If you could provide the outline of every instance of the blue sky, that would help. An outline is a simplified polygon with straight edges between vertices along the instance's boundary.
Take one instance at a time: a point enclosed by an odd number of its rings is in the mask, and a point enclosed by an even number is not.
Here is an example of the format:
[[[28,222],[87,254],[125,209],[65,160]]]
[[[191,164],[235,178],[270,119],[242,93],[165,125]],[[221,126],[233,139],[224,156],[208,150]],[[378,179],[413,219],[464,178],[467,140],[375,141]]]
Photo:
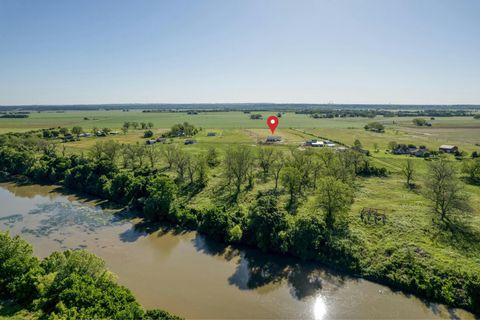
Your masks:
[[[480,104],[480,0],[351,0],[302,1],[298,0],[191,0],[152,1],[90,0],[79,1],[59,0],[0,0],[0,105],[16,104],[132,103],[139,102],[200,102],[398,103]]]

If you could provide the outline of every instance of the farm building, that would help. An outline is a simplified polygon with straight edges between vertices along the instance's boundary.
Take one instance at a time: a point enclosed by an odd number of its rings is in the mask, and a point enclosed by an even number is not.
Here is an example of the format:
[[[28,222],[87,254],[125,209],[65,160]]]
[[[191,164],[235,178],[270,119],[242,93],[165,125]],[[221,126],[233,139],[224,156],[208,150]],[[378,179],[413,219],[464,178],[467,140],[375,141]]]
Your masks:
[[[305,142],[305,146],[318,147],[335,147],[336,145],[332,142],[328,140],[321,141],[313,140],[308,140]]]
[[[156,143],[157,141],[158,140],[151,139],[149,140],[148,141],[147,139],[146,144],[152,145]]]
[[[458,147],[457,146],[449,145],[442,145],[439,147],[439,151],[442,151],[446,153],[454,153],[458,151]]]
[[[190,139],[189,140],[185,140],[184,144],[187,145],[196,144],[197,142],[196,140]]]
[[[335,143],[331,142],[333,141],[327,140],[325,140],[323,141],[325,146],[330,147],[334,147],[336,146]]]
[[[425,146],[421,146],[417,148],[415,145],[410,145],[400,144],[396,146],[396,147],[392,152],[393,154],[398,155],[412,155],[418,157],[424,157],[427,152],[429,152],[429,151]]]
[[[267,137],[265,142],[268,143],[272,143],[281,142],[282,140],[283,139],[279,136],[270,136],[268,137]]]
[[[73,141],[74,139],[73,135],[70,133],[66,133],[64,136],[63,140],[66,141]]]
[[[214,132],[208,132],[207,135],[209,137],[216,136],[216,133]]]

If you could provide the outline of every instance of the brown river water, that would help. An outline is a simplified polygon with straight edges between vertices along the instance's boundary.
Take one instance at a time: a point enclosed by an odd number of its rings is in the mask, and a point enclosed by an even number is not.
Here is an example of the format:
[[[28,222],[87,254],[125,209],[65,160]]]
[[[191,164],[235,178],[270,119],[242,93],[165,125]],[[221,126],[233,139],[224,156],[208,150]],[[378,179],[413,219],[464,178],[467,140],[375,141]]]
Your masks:
[[[162,308],[189,319],[415,319],[475,319],[472,314],[460,309],[449,309],[442,305],[423,301],[413,296],[393,291],[384,286],[328,270],[314,263],[305,263],[296,259],[267,254],[251,248],[235,248],[210,241],[196,232],[176,232],[163,227],[145,224],[130,213],[111,208],[107,204],[66,193],[57,187],[32,185],[22,186],[11,183],[0,183],[0,229],[21,235],[32,244],[36,255],[43,257],[56,250],[73,249],[86,249],[103,258],[109,267],[117,276],[120,283],[131,289],[142,305],[148,308]]]

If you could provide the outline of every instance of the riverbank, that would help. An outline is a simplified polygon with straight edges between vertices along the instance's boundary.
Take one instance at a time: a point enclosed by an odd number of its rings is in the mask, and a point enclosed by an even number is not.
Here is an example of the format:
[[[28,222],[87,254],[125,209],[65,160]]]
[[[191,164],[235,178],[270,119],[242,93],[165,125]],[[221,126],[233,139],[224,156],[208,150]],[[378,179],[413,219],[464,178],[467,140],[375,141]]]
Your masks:
[[[8,183],[0,185],[0,199],[5,205],[0,210],[0,228],[7,228],[16,234],[20,234],[34,244],[34,253],[39,256],[48,256],[52,251],[84,248],[101,257],[118,277],[119,283],[131,289],[141,304],[147,308],[162,308],[187,318],[228,318],[234,316],[241,318],[296,318],[309,319],[334,318],[384,318],[386,314],[394,318],[445,318],[453,316],[463,319],[474,319],[469,313],[418,299],[365,280],[356,278],[324,268],[313,262],[303,262],[295,258],[261,252],[244,246],[229,246],[212,241],[195,232],[185,232],[159,224],[147,223],[117,208],[113,209],[104,202],[66,192],[63,188]],[[14,208],[19,216],[11,217]]]

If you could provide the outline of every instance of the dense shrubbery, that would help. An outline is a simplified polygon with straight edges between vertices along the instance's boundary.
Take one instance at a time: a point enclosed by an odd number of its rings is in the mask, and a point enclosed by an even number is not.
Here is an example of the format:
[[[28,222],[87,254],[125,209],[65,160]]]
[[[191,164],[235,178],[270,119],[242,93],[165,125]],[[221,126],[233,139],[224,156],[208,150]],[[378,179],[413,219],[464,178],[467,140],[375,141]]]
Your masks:
[[[0,232],[0,299],[12,299],[50,319],[174,319],[180,319],[160,310],[152,310],[145,313],[128,289],[116,283],[112,274],[106,269],[104,261],[94,255],[84,251],[75,251],[55,252],[41,261],[32,255],[32,248],[27,242],[17,236],[12,238],[8,233]]]

